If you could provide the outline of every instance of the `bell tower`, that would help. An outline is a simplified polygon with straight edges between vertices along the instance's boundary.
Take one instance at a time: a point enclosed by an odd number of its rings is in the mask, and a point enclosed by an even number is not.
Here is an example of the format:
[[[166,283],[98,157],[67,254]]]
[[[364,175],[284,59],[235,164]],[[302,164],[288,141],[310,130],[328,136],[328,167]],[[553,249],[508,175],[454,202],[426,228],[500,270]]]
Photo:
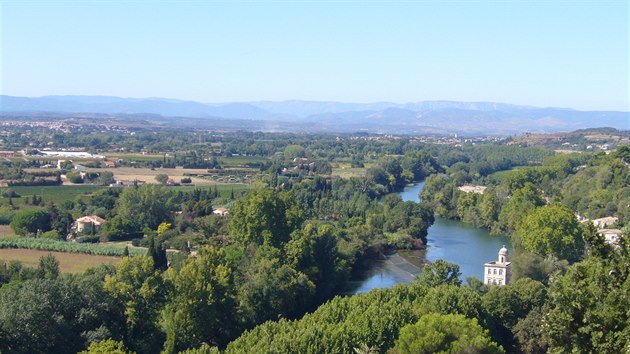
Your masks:
[[[508,263],[508,255],[509,253],[504,244],[503,247],[499,250],[498,257],[498,263]]]

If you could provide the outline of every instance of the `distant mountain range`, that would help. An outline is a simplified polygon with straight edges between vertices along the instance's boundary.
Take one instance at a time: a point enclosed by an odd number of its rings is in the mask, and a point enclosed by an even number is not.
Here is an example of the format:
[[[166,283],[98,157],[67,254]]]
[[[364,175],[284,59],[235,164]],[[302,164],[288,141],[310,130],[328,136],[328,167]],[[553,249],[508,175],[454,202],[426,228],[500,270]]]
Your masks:
[[[274,130],[332,132],[364,131],[368,132],[420,134],[505,135],[529,132],[553,132],[600,127],[611,127],[621,130],[630,130],[630,116],[629,112],[607,111],[580,111],[558,108],[541,108],[489,102],[428,101],[400,104],[387,102],[367,103],[356,103],[301,101],[297,100],[276,102],[270,101],[212,104],[160,98],[135,99],[106,96],[65,96],[19,97],[1,95],[0,100],[0,113],[14,115],[39,113],[98,113],[117,118],[125,119],[136,114],[159,115],[153,119],[165,123],[180,122],[187,126],[210,127],[219,120],[223,122],[233,120],[238,122],[235,126],[245,129],[258,130],[268,126]]]

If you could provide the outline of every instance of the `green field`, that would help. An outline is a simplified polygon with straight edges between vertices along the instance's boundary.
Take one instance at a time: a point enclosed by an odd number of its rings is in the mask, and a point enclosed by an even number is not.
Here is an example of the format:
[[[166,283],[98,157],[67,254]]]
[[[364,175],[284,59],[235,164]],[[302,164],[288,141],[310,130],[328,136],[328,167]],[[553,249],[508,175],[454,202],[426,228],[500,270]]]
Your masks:
[[[89,185],[65,185],[61,186],[31,186],[25,187],[21,186],[13,187],[6,187],[0,188],[0,194],[9,188],[22,197],[18,198],[12,198],[12,201],[15,206],[23,205],[23,198],[27,197],[31,198],[34,195],[42,196],[44,201],[47,203],[53,202],[57,204],[67,200],[73,200],[78,196],[90,196],[92,193],[109,187]],[[224,184],[220,183],[215,185],[222,197],[229,197],[233,189],[236,196],[242,191],[246,191],[256,187],[255,185],[238,183],[234,184]],[[168,187],[178,191],[190,191],[196,188],[214,190],[214,185],[209,186],[186,186]],[[4,205],[8,205],[9,198],[0,198],[0,206]]]
[[[510,175],[514,173],[519,170],[529,168],[544,168],[541,166],[516,166],[509,170],[498,171],[488,175],[488,177],[498,182],[501,182]]]
[[[127,161],[137,161],[141,162],[152,161],[163,161],[164,157],[164,154],[146,154],[144,155],[140,153],[118,153],[114,154],[107,153],[103,154],[108,158],[116,158],[121,159]]]
[[[358,167],[351,167],[351,163],[336,163],[338,164],[333,164],[332,175],[347,179],[353,177],[360,177],[365,175],[367,169],[370,164],[366,164],[364,168]]]
[[[491,174],[488,177],[496,181],[501,182],[511,174],[512,174],[516,171],[514,170],[506,170],[502,171],[498,171]]]
[[[97,191],[108,187],[91,185],[64,185],[60,186],[26,186],[4,187],[0,188],[0,193],[2,193],[9,188],[22,197],[31,197],[35,195],[41,196],[46,203],[53,202],[57,204],[67,200],[72,200],[81,195],[87,196]],[[13,198],[13,202],[15,206],[23,204],[22,198]],[[0,205],[8,205],[8,198],[0,198]]]
[[[220,163],[223,168],[232,167],[247,167],[247,164],[258,163],[263,163],[269,160],[265,157],[253,156],[233,156],[231,157],[223,157],[219,158]]]

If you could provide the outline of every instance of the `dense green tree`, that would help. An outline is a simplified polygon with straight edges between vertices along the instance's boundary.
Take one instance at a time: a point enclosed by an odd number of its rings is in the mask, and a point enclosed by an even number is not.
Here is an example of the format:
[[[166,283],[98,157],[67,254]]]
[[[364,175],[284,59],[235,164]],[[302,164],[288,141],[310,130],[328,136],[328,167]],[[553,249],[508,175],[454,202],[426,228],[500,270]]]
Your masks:
[[[630,146],[626,145],[621,145],[613,152],[613,156],[620,159],[623,163],[630,164]]]
[[[513,328],[512,331],[514,335],[515,344],[515,348],[518,352],[526,354],[543,354],[547,353],[548,345],[546,334],[546,326],[544,318],[544,314],[548,311],[548,307],[541,308],[535,308],[530,311],[525,318],[521,319]]]
[[[0,348],[3,352],[20,353],[39,353],[68,351],[72,349],[81,349],[80,339],[71,335],[72,332],[76,337],[76,329],[78,313],[74,308],[75,304],[71,297],[76,288],[72,288],[67,282],[51,279],[36,279],[20,283],[14,283],[0,287],[0,331],[2,338],[0,342]]]
[[[563,259],[558,259],[550,255],[545,257],[523,250],[519,250],[511,256],[512,268],[512,280],[514,281],[523,278],[528,278],[539,281],[545,284],[554,276],[565,272],[569,265],[568,261]]]
[[[621,224],[627,223],[628,200],[630,196],[630,170],[624,162],[609,155],[603,155],[591,160],[588,165],[578,168],[574,174],[569,175],[563,183],[559,199],[567,206],[581,215],[590,218],[596,218],[615,215],[620,216],[619,220]]]
[[[163,281],[159,270],[154,269],[153,258],[137,256],[124,258],[116,267],[116,273],[105,278],[104,287],[107,294],[114,299],[120,316],[125,319],[125,344],[134,351],[141,353],[150,353],[159,351],[163,341],[163,335],[157,326],[159,315],[164,303]]]
[[[532,309],[538,308],[544,304],[546,300],[547,290],[543,284],[537,281],[526,278],[522,278],[515,281],[511,282],[506,286],[496,286],[490,287],[489,291],[483,295],[482,300],[483,307],[488,322],[488,326],[494,339],[505,348],[510,348],[514,345],[513,340],[513,333],[515,325],[521,320],[525,318]]]
[[[441,170],[440,166],[437,162],[428,152],[424,151],[412,151],[405,154],[402,160],[402,166],[404,170],[409,171],[412,175],[414,181],[418,181],[422,180],[427,176],[436,173]]]
[[[77,184],[83,184],[85,181],[80,172],[71,172],[66,175],[66,179],[72,183]]]
[[[16,234],[21,235],[36,234],[38,230],[42,232],[49,231],[51,227],[49,214],[43,209],[25,209],[17,212],[13,217],[10,225]]]
[[[103,225],[102,233],[106,236],[107,240],[117,240],[129,238],[133,236],[141,235],[139,232],[140,226],[135,219],[129,219],[121,215],[117,215]]]
[[[238,200],[230,212],[231,216],[229,227],[231,235],[244,244],[252,242],[258,245],[266,244],[276,247],[280,247],[290,239],[291,232],[301,226],[303,219],[303,213],[289,194],[276,192],[271,190],[258,189],[252,191],[246,196]]]
[[[210,343],[223,346],[239,332],[241,324],[237,313],[236,290],[234,279],[235,270],[226,257],[224,250],[217,250],[213,248],[205,248],[200,250],[198,256],[187,261],[178,272],[171,268],[165,274],[166,284],[169,291],[169,302],[161,313],[160,325],[166,334],[166,341],[164,345],[164,352],[171,353],[188,348],[199,346],[203,343]]]
[[[270,246],[261,246],[256,251],[252,260],[243,276],[243,283],[239,290],[239,301],[241,309],[253,325],[269,320],[276,320],[280,318],[294,318],[309,309],[315,295],[315,284],[303,273],[298,271],[289,264],[282,264],[280,251]],[[329,275],[334,278],[334,273]]]
[[[156,236],[149,236],[149,243],[147,248],[147,252],[146,256],[152,258],[155,269],[166,270],[168,266],[168,262],[166,254],[166,249],[164,245],[158,240]]]
[[[484,323],[486,319],[482,304],[481,297],[475,291],[468,287],[462,287],[454,285],[439,285],[428,290],[427,294],[414,310],[416,314],[420,317],[429,313],[452,314],[460,314],[470,318],[475,318]]]
[[[433,210],[426,205],[409,201],[398,203],[387,211],[385,217],[384,228],[386,232],[395,232],[408,235],[415,240],[419,240],[422,247],[428,243],[426,238],[428,229],[433,223],[434,219]]]
[[[432,207],[438,215],[445,217],[455,217],[455,207],[457,199],[458,191],[456,187],[455,181],[444,174],[436,174],[428,177],[420,194],[421,199]]]
[[[58,260],[50,253],[48,255],[40,257],[38,271],[38,277],[45,279],[54,279],[58,277],[60,273],[59,264]]]
[[[171,222],[173,218],[173,213],[176,208],[172,200],[173,194],[167,187],[146,184],[136,188],[127,188],[121,193],[116,205],[116,211],[118,216],[127,221],[133,221],[135,225],[141,229],[145,227],[155,230],[161,222]]]
[[[64,210],[60,210],[55,203],[50,203],[46,209],[49,215],[51,228],[55,230],[62,236],[66,236],[70,229],[74,221],[72,215],[68,212]]]
[[[412,311],[413,303],[421,298],[427,289],[415,284],[410,286],[398,286],[391,289],[373,290],[369,293],[356,295],[351,297],[336,297],[318,308],[315,312],[308,314],[296,321],[279,320],[275,322],[269,321],[252,329],[228,345],[226,353],[238,353],[249,352],[262,353],[266,352],[287,353],[350,353],[363,344],[378,348],[383,352],[393,347],[399,331],[404,325],[416,322],[417,318]]]
[[[513,327],[518,321],[526,316],[533,308],[542,306],[546,302],[547,296],[547,290],[543,283],[527,278],[522,278],[503,286],[499,286],[491,287],[487,293],[482,297],[483,305],[485,309],[493,320],[497,321],[509,329]]]
[[[334,291],[346,281],[350,276],[350,267],[344,254],[339,250],[337,230],[332,226],[328,224],[308,224],[301,230],[296,230],[292,235],[291,241],[285,246],[286,262],[299,271],[305,273],[308,277],[317,287],[316,295],[317,301],[324,301],[334,294]]]
[[[609,260],[603,260],[591,257],[571,266],[565,275],[552,280],[549,292],[549,304],[551,308],[543,317],[546,325],[545,336],[548,340],[550,352],[613,353],[620,353],[628,350],[630,339],[630,277],[628,277],[629,259],[626,254]]]
[[[284,150],[284,154],[285,158],[289,160],[293,160],[295,158],[301,158],[306,156],[304,147],[303,147],[299,145],[287,145]]]
[[[222,235],[228,234],[228,229],[227,225],[228,219],[224,217],[216,215],[208,215],[201,217],[195,218],[193,224],[196,230],[200,232],[207,238]]]
[[[80,352],[79,354],[135,354],[126,348],[122,342],[111,339],[108,339],[90,343],[92,344],[85,350]]]
[[[159,183],[163,185],[166,184],[169,178],[169,176],[165,174],[158,174],[155,176],[155,180]]]
[[[528,182],[521,188],[514,190],[511,197],[501,210],[498,217],[503,231],[510,234],[520,227],[521,223],[526,216],[535,209],[546,204],[539,190],[531,183]]]
[[[366,180],[378,185],[383,185],[386,189],[390,183],[389,175],[385,169],[379,165],[371,167],[366,170]]]
[[[542,207],[535,210],[524,219],[522,223],[518,228],[514,236],[514,240],[517,245],[521,246],[526,250],[544,256],[548,255],[562,259],[566,259],[570,261],[575,261],[582,257],[585,249],[584,234],[584,230],[577,220],[573,212],[567,208],[558,204]]]
[[[382,158],[378,161],[378,165],[382,167],[387,174],[387,184],[390,188],[390,191],[394,191],[399,190],[403,188],[406,182],[403,176],[403,170],[400,159],[396,157],[387,156]]]
[[[104,339],[117,334],[116,317],[110,313],[113,309],[109,298],[102,290],[103,275],[96,270],[79,277],[36,278],[22,281],[16,281],[0,287],[0,351],[8,353],[54,353],[77,352],[85,348],[90,341]]]
[[[212,201],[208,198],[209,199],[203,199],[196,201],[190,201],[186,206],[186,210],[196,217],[200,217],[210,215],[212,215],[213,209],[212,205]]]
[[[482,225],[476,225],[490,229],[494,228],[498,220],[498,216],[500,211],[499,201],[496,194],[496,190],[493,188],[487,188],[480,199],[479,204],[479,214],[482,221]]]
[[[108,186],[111,184],[115,183],[115,181],[113,173],[109,171],[101,171],[99,175],[99,182],[101,185]]]
[[[476,319],[469,319],[461,315],[452,314],[448,315],[436,314],[427,314],[419,319],[417,323],[403,327],[393,352],[402,354],[443,353],[504,353],[503,349],[491,340],[487,332],[478,324]]]
[[[441,285],[454,285],[458,286],[461,285],[459,266],[457,264],[449,263],[441,259],[439,259],[434,262],[424,266],[422,273],[417,276],[416,282],[417,282],[428,287],[435,287]]]

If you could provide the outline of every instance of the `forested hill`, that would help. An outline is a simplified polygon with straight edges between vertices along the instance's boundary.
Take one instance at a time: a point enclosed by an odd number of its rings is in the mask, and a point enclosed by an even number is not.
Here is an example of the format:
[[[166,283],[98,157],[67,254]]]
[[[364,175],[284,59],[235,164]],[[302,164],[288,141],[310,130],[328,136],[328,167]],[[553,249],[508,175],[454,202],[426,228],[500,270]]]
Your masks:
[[[152,118],[157,121],[200,126],[212,124],[218,121],[241,120],[236,126],[242,129],[251,125],[253,129],[270,129],[284,131],[327,131],[334,132],[357,131],[392,133],[442,133],[507,135],[528,132],[554,132],[599,127],[611,127],[623,130],[630,129],[628,112],[604,111],[579,111],[561,108],[541,108],[490,102],[429,101],[400,104],[387,102],[367,103],[317,102],[311,101],[253,102],[238,102],[212,104],[159,98],[136,99],[104,96],[60,96],[28,97],[0,96],[0,113],[29,114],[45,112],[66,113],[89,113],[110,114],[114,118],[124,118],[131,114],[151,114],[161,116]],[[185,118],[198,118],[191,121]]]

